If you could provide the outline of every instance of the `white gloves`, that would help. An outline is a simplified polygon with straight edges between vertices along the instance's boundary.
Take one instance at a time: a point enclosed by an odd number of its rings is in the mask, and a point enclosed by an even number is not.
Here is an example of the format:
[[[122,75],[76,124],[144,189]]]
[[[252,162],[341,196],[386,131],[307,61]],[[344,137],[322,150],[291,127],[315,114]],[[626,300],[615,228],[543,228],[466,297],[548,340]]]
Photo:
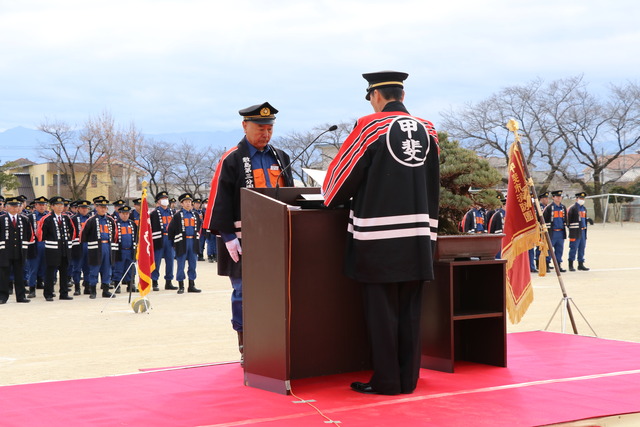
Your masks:
[[[242,255],[242,249],[239,240],[236,238],[230,241],[226,242],[225,243],[226,247],[230,255],[234,262],[238,263],[240,259],[240,255]]]

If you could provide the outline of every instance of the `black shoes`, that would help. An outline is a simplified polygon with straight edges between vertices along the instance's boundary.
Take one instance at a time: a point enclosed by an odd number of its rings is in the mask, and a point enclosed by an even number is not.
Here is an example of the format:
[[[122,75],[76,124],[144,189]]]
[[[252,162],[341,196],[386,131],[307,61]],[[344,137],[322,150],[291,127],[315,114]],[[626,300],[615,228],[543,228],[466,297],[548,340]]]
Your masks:
[[[196,288],[195,285],[195,281],[193,280],[189,280],[189,283],[187,291],[189,293],[200,293],[201,291],[201,290]]]
[[[590,269],[585,266],[583,262],[579,262],[578,265],[578,270],[581,271],[589,271]]]
[[[159,288],[157,280],[152,280],[152,290],[155,291],[159,291]]]
[[[164,289],[167,290],[176,290],[179,288],[173,285],[171,280],[166,280],[165,286]]]
[[[30,300],[26,298],[20,298],[22,299],[17,299],[17,303],[30,303]]]
[[[49,302],[55,301],[54,300],[54,298],[52,297],[45,297],[45,300]]]
[[[377,390],[369,383],[357,382],[352,382],[351,385],[351,389],[357,392],[364,394],[368,394],[391,395],[396,395],[400,393],[391,393],[381,392]]]
[[[59,298],[61,300],[73,300],[73,297],[72,297],[68,295],[63,295],[61,294]]]

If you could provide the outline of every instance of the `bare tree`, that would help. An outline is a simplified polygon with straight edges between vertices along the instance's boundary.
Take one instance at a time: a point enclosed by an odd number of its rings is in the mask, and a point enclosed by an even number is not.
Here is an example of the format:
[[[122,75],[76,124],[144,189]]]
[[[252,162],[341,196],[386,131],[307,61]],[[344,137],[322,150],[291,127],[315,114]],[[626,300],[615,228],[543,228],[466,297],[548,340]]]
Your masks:
[[[202,198],[211,180],[211,167],[208,154],[211,150],[208,148],[199,148],[195,146],[187,140],[183,140],[173,151],[173,157],[175,160],[175,165],[171,172],[174,184],[181,192],[190,192]]]
[[[640,146],[640,86],[636,83],[629,82],[623,85],[612,85],[608,101],[604,103],[587,93],[582,94],[580,103],[572,112],[571,128],[563,130],[571,138],[571,149],[575,164],[562,170],[564,177],[572,182],[580,185],[584,191],[593,194],[602,194],[607,181],[603,173],[608,166],[626,152]],[[597,220],[602,218],[601,199],[594,199],[594,208]],[[582,166],[584,171],[577,170],[575,165]]]
[[[507,87],[489,98],[474,105],[470,104],[458,112],[450,111],[443,114],[444,128],[456,138],[464,141],[465,145],[484,155],[500,155],[506,159],[512,139],[505,126],[510,117],[520,122],[527,163],[537,161],[545,167],[546,176],[540,184],[540,190],[545,192],[554,176],[561,175],[570,182],[578,184],[590,194],[602,194],[604,184],[602,172],[623,153],[640,145],[640,89],[634,82],[612,87],[608,98],[604,102],[587,91],[581,75],[545,83],[539,79],[522,86]],[[597,200],[595,206],[596,219],[601,216],[601,206]]]
[[[149,178],[149,193],[152,195],[156,194],[161,190],[168,189],[169,175],[174,164],[171,154],[172,146],[167,142],[144,138],[137,142],[135,150],[135,157],[130,158],[132,162],[146,173]]]
[[[71,198],[82,198],[86,193],[86,189],[94,173],[98,168],[99,162],[103,161],[108,148],[105,144],[105,138],[101,135],[94,133],[94,129],[89,130],[77,131],[64,121],[44,121],[37,128],[51,137],[48,141],[41,143],[40,150],[40,156],[47,161],[56,164],[58,168],[58,181],[63,177]]]

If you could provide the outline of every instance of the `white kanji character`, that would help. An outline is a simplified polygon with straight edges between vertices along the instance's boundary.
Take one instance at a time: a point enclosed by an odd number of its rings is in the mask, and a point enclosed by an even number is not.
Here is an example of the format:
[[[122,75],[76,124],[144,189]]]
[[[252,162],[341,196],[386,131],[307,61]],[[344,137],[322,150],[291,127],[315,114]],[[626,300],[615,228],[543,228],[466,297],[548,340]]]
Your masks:
[[[398,120],[398,122],[400,126],[401,131],[405,132],[408,134],[408,138],[412,139],[412,132],[417,131],[418,127],[417,128],[418,124],[416,121],[412,120]]]
[[[419,161],[423,160],[419,158],[415,155],[420,152],[422,147],[419,141],[410,139],[402,141],[402,149],[404,153],[408,156],[404,161],[408,161],[415,160]]]

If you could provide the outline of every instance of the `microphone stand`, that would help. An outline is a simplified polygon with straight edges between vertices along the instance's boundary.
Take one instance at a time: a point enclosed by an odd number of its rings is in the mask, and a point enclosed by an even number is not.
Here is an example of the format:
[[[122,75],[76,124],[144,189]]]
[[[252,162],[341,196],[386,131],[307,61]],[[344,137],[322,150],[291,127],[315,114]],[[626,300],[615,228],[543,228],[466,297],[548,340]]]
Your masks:
[[[278,196],[280,186],[279,185],[279,179],[284,173],[287,169],[291,169],[293,163],[301,157],[320,137],[326,133],[335,131],[339,127],[336,125],[334,125],[329,128],[321,133],[310,143],[292,160],[290,162],[287,166],[283,168],[279,175],[278,175],[276,180],[275,195],[275,199],[279,201]]]

